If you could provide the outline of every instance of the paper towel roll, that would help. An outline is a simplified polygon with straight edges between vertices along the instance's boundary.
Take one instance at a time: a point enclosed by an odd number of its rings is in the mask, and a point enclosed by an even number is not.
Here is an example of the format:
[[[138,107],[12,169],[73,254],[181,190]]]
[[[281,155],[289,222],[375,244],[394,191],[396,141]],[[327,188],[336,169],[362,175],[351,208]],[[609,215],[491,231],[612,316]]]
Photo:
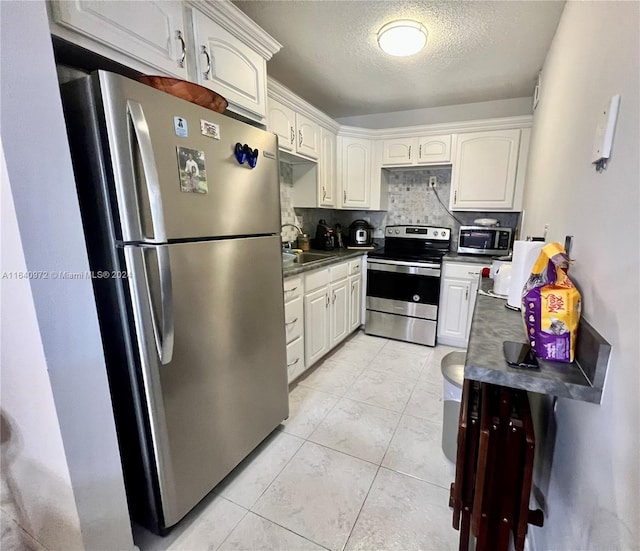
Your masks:
[[[507,305],[514,308],[520,309],[522,297],[522,290],[531,273],[531,270],[541,250],[545,243],[538,241],[521,241],[515,240],[513,247],[512,269],[511,278],[511,283],[508,296]]]

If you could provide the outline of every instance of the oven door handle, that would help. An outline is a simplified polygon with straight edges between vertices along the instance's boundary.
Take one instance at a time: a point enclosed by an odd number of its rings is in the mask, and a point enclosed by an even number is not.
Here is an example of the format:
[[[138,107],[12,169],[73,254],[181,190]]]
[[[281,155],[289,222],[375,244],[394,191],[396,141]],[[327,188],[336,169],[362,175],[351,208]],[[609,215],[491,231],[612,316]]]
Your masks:
[[[369,270],[390,272],[425,276],[440,277],[441,273],[440,268],[425,267],[424,264],[419,264],[400,261],[390,261],[378,260],[374,261],[368,260],[367,265]]]

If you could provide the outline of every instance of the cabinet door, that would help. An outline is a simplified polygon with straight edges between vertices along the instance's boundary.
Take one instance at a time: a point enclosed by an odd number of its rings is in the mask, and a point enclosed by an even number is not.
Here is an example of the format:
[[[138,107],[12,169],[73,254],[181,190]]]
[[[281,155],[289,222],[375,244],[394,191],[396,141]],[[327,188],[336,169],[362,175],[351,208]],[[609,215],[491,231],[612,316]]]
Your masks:
[[[348,308],[349,304],[348,281],[349,280],[345,279],[331,284],[331,349],[345,338],[349,332],[349,323]]]
[[[431,136],[419,139],[417,160],[417,164],[448,163],[451,159],[451,135],[441,135],[437,136]]]
[[[359,275],[349,278],[350,292],[349,323],[349,332],[356,330],[361,324],[362,293],[361,278]]]
[[[279,148],[287,151],[291,151],[295,149],[295,141],[296,137],[295,124],[295,114],[293,110],[274,100],[269,98],[268,101],[268,112],[267,129],[278,136],[278,142]]]
[[[350,208],[365,208],[369,208],[370,188],[371,154],[371,141],[357,138],[346,138],[342,138],[341,165],[342,199],[341,207]]]
[[[197,9],[193,9],[193,28],[195,37],[197,82],[219,93],[229,101],[231,109],[263,121],[266,116],[266,63],[263,57],[251,49],[221,26],[201,13]]]
[[[128,1],[95,1],[77,0],[75,1],[54,1],[50,3],[53,21],[59,25],[153,68],[161,73],[187,79],[186,60],[186,48],[182,6],[181,2],[165,1],[132,2]],[[82,46],[91,48],[91,44],[79,41]]]
[[[335,188],[337,176],[336,153],[336,135],[327,129],[320,128],[321,144],[321,153],[318,166],[319,172],[318,201],[319,206],[331,207],[335,207]]]
[[[453,210],[513,210],[520,134],[520,129],[510,130],[479,132],[457,135],[454,161],[452,171],[451,206]]]
[[[399,139],[384,140],[383,147],[383,155],[382,166],[411,165],[416,157],[414,139],[410,138],[397,138]]]
[[[304,355],[304,342],[301,336],[287,345],[287,364],[288,382],[290,383],[305,370]]]
[[[326,286],[304,296],[304,321],[305,365],[309,367],[329,351],[329,327],[330,323],[329,312],[330,302],[329,291],[329,287]]]
[[[297,153],[301,154],[313,159],[318,159],[320,152],[320,126],[316,123],[301,114],[296,113],[296,125],[297,129],[296,142],[296,149]]]
[[[442,337],[442,341],[451,344],[459,346],[464,346],[468,338],[468,317],[469,305],[471,297],[471,287],[472,283],[468,281],[452,279],[443,279],[440,303],[438,325],[438,339]]]

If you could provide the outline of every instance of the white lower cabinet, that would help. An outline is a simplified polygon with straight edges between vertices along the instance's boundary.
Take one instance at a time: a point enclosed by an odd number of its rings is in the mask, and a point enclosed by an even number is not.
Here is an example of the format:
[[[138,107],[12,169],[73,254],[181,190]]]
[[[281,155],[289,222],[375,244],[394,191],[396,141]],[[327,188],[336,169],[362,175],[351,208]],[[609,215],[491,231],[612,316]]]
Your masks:
[[[304,341],[303,337],[299,337],[287,345],[287,362],[288,382],[292,381],[305,371],[304,345]]]
[[[469,339],[469,334],[482,267],[480,264],[472,264],[448,262],[445,261],[441,283],[440,301],[438,317],[437,340],[439,344],[461,347],[466,347]]]
[[[361,275],[349,277],[350,299],[349,316],[349,332],[354,331],[361,325],[362,292],[362,286]]]
[[[328,284],[309,293],[305,294],[304,300],[305,340],[305,364],[310,366],[323,356],[329,351],[329,337],[330,313],[329,309],[330,301]]]

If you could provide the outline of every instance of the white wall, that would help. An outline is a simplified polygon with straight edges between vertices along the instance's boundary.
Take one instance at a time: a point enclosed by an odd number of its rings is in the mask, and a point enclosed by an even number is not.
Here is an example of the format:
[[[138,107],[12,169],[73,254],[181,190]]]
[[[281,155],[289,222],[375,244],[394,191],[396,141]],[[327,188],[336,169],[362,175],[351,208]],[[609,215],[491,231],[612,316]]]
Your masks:
[[[2,142],[26,268],[31,271],[59,271],[82,272],[89,269],[61,103],[44,0],[26,2],[0,1],[0,109]],[[29,280],[40,338],[28,332],[18,344],[21,349],[36,352],[42,348],[58,421],[84,545],[87,549],[131,549],[133,545],[118,447],[91,280],[55,280],[50,278]],[[50,413],[50,404],[33,402],[32,383],[26,376],[15,382],[13,400],[20,400],[34,408],[34,415]],[[2,311],[4,321],[19,320],[22,304],[11,303]],[[31,441],[33,425],[16,419],[16,433]],[[54,454],[52,472],[59,472],[64,459]],[[49,459],[43,455],[41,462],[47,466]],[[54,518],[54,507],[45,513]],[[45,522],[39,517],[28,522]],[[13,493],[24,491],[18,486]]]
[[[29,280],[12,278],[12,274],[27,272],[3,153],[0,149],[1,173],[0,218],[1,226],[0,273],[8,275],[0,280],[1,309],[0,314],[1,349],[0,394],[2,433],[2,494],[1,503],[3,527],[1,548],[10,549],[19,548],[18,542],[25,540],[32,545],[32,539],[52,549],[83,550],[80,526],[47,369],[30,287]]]
[[[344,117],[336,119],[340,124],[371,129],[381,129],[428,124],[446,123],[523,115],[532,115],[532,97],[510,99],[428,108],[358,116]]]
[[[524,204],[525,212],[523,234],[540,235],[548,222],[550,240],[564,242],[564,235],[575,235],[572,255],[576,260],[569,272],[583,295],[583,316],[613,345],[602,405],[594,405],[560,398],[549,422],[555,430],[555,445],[539,451],[550,470],[536,481],[543,492],[547,515],[544,528],[530,528],[537,549],[586,550],[639,549],[640,536],[640,369],[639,328],[640,296],[639,213],[640,161],[640,92],[640,4],[636,2],[568,2],[543,68],[541,98],[535,113]],[[622,97],[612,156],[608,169],[599,175],[590,164],[598,116],[612,95],[620,93]]]

